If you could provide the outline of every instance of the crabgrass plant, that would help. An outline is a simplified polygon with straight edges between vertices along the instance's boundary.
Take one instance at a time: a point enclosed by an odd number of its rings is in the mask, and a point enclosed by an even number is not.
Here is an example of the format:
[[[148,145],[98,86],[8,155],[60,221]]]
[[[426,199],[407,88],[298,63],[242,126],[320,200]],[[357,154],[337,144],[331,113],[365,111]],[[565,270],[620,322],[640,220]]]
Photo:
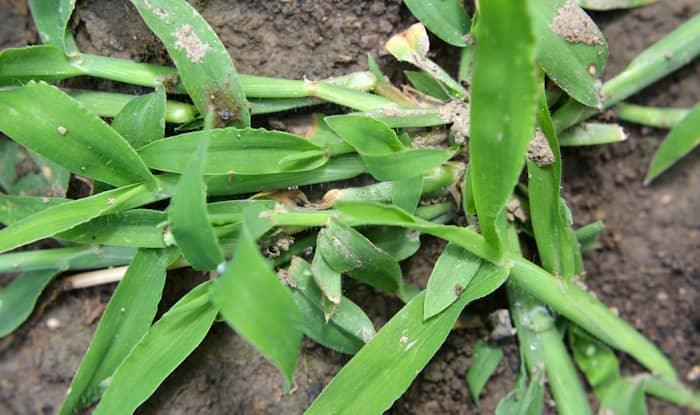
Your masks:
[[[0,51],[0,130],[14,141],[2,141],[0,213],[0,271],[18,274],[0,293],[0,336],[8,336],[29,316],[43,289],[59,276],[66,290],[119,280],[59,412],[71,415],[94,405],[96,414],[131,414],[196,347],[219,320],[226,323],[280,370],[287,390],[293,385],[302,336],[353,357],[307,409],[306,414],[368,414],[384,412],[407,388],[440,347],[468,304],[504,286],[521,351],[522,370],[514,389],[499,403],[497,414],[540,414],[547,386],[561,414],[589,414],[593,411],[577,372],[581,371],[605,410],[618,414],[645,414],[645,394],[698,410],[700,399],[683,385],[664,353],[585,289],[581,249],[595,249],[600,222],[574,230],[567,203],[561,196],[561,146],[599,144],[625,139],[618,124],[578,123],[615,104],[621,119],[672,129],[650,168],[649,181],[698,143],[700,111],[645,108],[619,102],[695,58],[700,52],[700,15],[693,18],[641,54],[618,77],[600,83],[607,52],[605,39],[588,15],[573,0],[482,0],[471,18],[457,0],[405,2],[420,22],[388,40],[386,48],[394,57],[417,67],[406,74],[413,88],[395,88],[370,57],[369,71],[321,81],[277,79],[238,74],[221,41],[201,16],[183,0],[132,0],[140,15],[166,47],[175,67],[165,67],[80,53],[68,28],[73,1],[29,1],[43,45]],[[251,116],[315,105],[331,101],[349,112],[335,115],[314,114],[306,136],[251,127]],[[343,278],[352,278],[402,300],[406,305],[378,331],[361,308],[344,295]],[[399,262],[417,253],[422,233],[449,241],[423,290],[404,281]],[[188,266],[210,275],[154,321],[168,270]],[[478,343],[466,380],[475,400],[503,355],[495,339]],[[151,87],[153,91],[141,96],[60,88],[50,82],[86,75]],[[462,50],[458,80],[430,60],[427,28],[442,40]],[[635,358],[649,373],[622,377],[614,350]],[[91,183],[91,194],[75,200],[65,198],[69,177]],[[582,6],[608,8],[640,6],[643,1],[582,1]],[[322,182],[329,190],[321,199],[310,202],[299,187]],[[57,248],[9,252],[50,237]],[[375,182],[350,188],[342,180],[364,175]],[[14,166],[31,161],[37,171],[18,178]],[[469,226],[449,224],[464,212]]]

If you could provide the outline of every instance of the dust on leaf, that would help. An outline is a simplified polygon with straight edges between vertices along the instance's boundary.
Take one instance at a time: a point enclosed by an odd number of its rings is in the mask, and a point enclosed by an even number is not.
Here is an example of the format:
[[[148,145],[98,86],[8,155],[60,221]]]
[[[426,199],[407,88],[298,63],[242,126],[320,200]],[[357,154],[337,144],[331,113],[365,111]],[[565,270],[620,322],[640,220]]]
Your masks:
[[[185,24],[174,33],[176,40],[175,47],[179,50],[184,50],[189,60],[194,63],[201,63],[203,60],[206,53],[210,46],[206,43],[201,41],[194,31],[191,25]]]
[[[580,8],[577,1],[573,0],[567,0],[564,6],[560,7],[550,26],[551,30],[569,43],[582,43],[588,45],[602,45],[603,41],[595,24],[591,18]]]
[[[548,142],[541,129],[537,128],[535,135],[531,140],[528,146],[527,155],[528,160],[532,161],[539,167],[544,167],[553,164],[555,160],[553,152]]]

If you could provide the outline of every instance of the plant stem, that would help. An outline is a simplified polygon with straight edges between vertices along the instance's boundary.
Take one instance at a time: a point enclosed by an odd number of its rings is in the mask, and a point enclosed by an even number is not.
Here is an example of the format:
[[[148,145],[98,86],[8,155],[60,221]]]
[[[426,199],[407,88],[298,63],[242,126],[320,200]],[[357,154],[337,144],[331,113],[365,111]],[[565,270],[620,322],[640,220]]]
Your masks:
[[[123,108],[127,103],[135,97],[131,95],[118,93],[77,90],[66,91],[72,97],[81,103],[94,113],[102,117],[115,117]],[[196,108],[192,105],[172,100],[168,100],[166,110],[166,122],[179,124],[191,122],[197,113]]]
[[[617,117],[622,120],[652,127],[665,128],[672,128],[686,116],[691,111],[686,108],[665,108],[641,106],[627,103],[620,103],[615,108],[617,113]]]

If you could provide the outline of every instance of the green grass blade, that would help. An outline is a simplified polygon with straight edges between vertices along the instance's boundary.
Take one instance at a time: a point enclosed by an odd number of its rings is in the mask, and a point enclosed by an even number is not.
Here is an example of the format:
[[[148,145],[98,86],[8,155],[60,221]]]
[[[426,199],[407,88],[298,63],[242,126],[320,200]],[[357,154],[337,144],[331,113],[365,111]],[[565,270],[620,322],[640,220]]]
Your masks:
[[[617,124],[591,123],[582,123],[582,124],[566,130],[561,133],[559,137],[560,146],[582,146],[607,144],[625,141],[627,139],[627,135],[622,127]]]
[[[140,149],[139,153],[149,167],[159,170],[182,173],[204,135],[210,135],[210,141],[206,154],[206,161],[203,172],[208,175],[225,174],[235,174],[252,175],[311,170],[322,166],[327,159],[321,148],[303,138],[285,132],[260,129],[245,129],[227,128],[183,134],[154,142]]]
[[[11,194],[26,196],[34,195],[39,196],[64,197],[66,193],[70,177],[70,173],[55,163],[38,154],[25,150],[12,140],[0,140],[0,186],[7,192]],[[33,168],[21,177],[18,177],[18,171],[26,170],[28,165]]]
[[[66,57],[63,50],[53,45],[41,45],[21,48],[10,48],[0,51],[0,86],[21,85],[33,80],[50,82],[87,74],[86,70],[77,65],[70,62]]]
[[[664,140],[655,155],[648,170],[645,180],[645,184],[649,184],[653,180],[700,144],[700,105],[696,105],[687,116],[678,123]]]
[[[526,371],[522,370],[513,389],[500,401],[495,411],[496,415],[529,415],[542,414],[544,409],[544,393],[543,370],[537,369],[532,373],[532,377],[529,383],[527,383]]]
[[[568,336],[569,342],[576,364],[585,376],[598,398],[602,398],[605,394],[607,390],[616,380],[620,378],[619,363],[614,353],[604,344],[593,338],[588,334],[579,329],[574,329],[569,331]]]
[[[69,230],[56,234],[55,238],[69,241],[116,246],[147,248],[161,248],[165,247],[163,235],[168,216],[165,212],[143,209],[134,209],[123,212],[119,212],[95,218],[86,223],[77,226]]]
[[[392,191],[391,198],[393,204],[410,213],[414,213],[420,201],[423,192],[424,176],[415,176],[397,180],[392,183]]]
[[[103,268],[128,264],[134,256],[136,249],[120,247],[86,246],[71,247],[17,252],[0,255],[0,273],[11,272],[21,272],[51,270],[67,271],[72,270],[81,270]]]
[[[131,185],[86,198],[60,204],[41,211],[25,218],[0,231],[0,252],[4,252],[40,239],[50,237],[60,232],[68,230],[101,215],[121,210],[125,203],[144,197],[148,200],[149,194],[145,185]]]
[[[221,310],[221,314],[229,325],[252,344],[281,371],[285,378],[287,387],[291,386],[292,377],[301,345],[303,325],[299,311],[290,292],[282,286],[277,277],[259,251],[248,230],[244,228],[237,243],[233,260],[227,264],[222,275],[214,284],[211,291],[212,300]]]
[[[112,377],[107,389],[93,414],[98,415],[130,414],[152,394],[158,386],[202,341],[212,325],[218,313],[217,308],[209,302],[209,291],[211,282],[206,282],[196,287],[183,297],[152,326],[126,357]]]
[[[501,348],[492,346],[480,339],[476,345],[475,351],[472,357],[472,364],[466,375],[466,380],[473,398],[478,406],[479,404],[479,396],[481,391],[494,372],[503,357],[503,352]]]
[[[311,269],[314,281],[325,297],[328,300],[335,304],[340,304],[342,293],[341,283],[341,273],[333,269],[319,252],[330,248],[326,246],[324,235],[325,229],[318,232],[317,245],[317,253],[312,260]]]
[[[650,395],[673,403],[677,405],[689,408],[695,411],[700,411],[700,394],[691,390],[681,383],[658,378],[650,375],[645,381],[645,392]]]
[[[144,182],[155,186],[155,179],[131,146],[116,132],[95,115],[91,113],[74,100],[56,88],[44,83],[32,83],[23,87],[10,90],[0,91],[0,129],[11,138],[62,166],[78,174],[96,179],[115,186],[123,186],[133,183]],[[37,101],[43,104],[37,107]]]
[[[288,275],[296,285],[292,285],[295,302],[301,313],[304,330],[304,334],[321,344],[343,353],[354,354],[375,335],[375,329],[371,321],[363,311],[354,303],[346,297],[342,297],[329,320],[325,318],[322,304],[323,294],[314,282],[311,276],[312,271],[309,263],[298,257],[294,257],[288,271]]]
[[[412,149],[380,155],[366,155],[360,154],[366,165],[369,172],[378,180],[386,180],[395,181],[414,176],[418,173],[424,173],[430,170],[437,168],[452,157],[454,152],[449,150],[431,149],[426,148],[424,149]]]
[[[35,196],[17,196],[0,194],[0,222],[6,225],[10,225],[23,219],[26,217],[45,209],[71,201],[69,199],[41,197]]]
[[[424,305],[424,319],[428,319],[438,314],[459,298],[462,291],[476,275],[482,264],[481,259],[467,251],[453,244],[448,244],[436,262],[427,284]]]
[[[199,13],[184,0],[132,0],[142,18],[153,32],[162,40],[177,68],[180,78],[200,113],[205,114],[211,106],[215,115],[214,126],[221,127],[229,123],[233,123],[244,127],[250,124],[248,105],[233,62],[224,45],[213,30]]]
[[[29,4],[33,19],[43,43],[57,46],[69,56],[76,56],[80,54],[74,39],[68,27],[71,15],[74,9],[76,0],[29,0]]]
[[[368,414],[381,413],[389,408],[392,404],[410,385],[413,380],[443,343],[462,310],[469,302],[487,295],[503,283],[505,277],[499,280],[494,278],[474,279],[466,288],[458,300],[441,313],[428,320],[423,320],[424,294],[415,297],[390,320],[353,358],[336,376],[307,410],[305,415],[326,414]]]
[[[590,107],[601,107],[602,103],[599,97],[600,80],[608,54],[607,44],[602,34],[593,21],[575,2],[567,0],[539,0],[531,3],[533,7],[534,27],[537,39],[537,59],[549,77],[563,90],[574,99]]]
[[[134,98],[121,109],[112,122],[111,126],[127,140],[133,148],[137,149],[153,141],[159,140],[164,138],[165,131],[166,111],[166,99],[165,88],[157,88],[155,92]]]
[[[510,198],[523,166],[529,138],[534,130],[536,105],[535,42],[526,1],[492,0],[481,4],[479,21],[476,34],[478,46],[472,91],[470,155],[470,167],[476,207],[483,233],[497,257],[501,256],[503,251],[500,228],[505,224],[505,206]],[[505,85],[503,79],[509,79]]]
[[[83,90],[67,90],[66,93],[98,116],[103,117],[114,118],[129,104],[137,98],[142,98],[136,96],[127,94],[110,92]],[[193,105],[173,100],[166,100],[165,122],[181,124],[186,123],[192,123],[197,113],[196,109]],[[203,121],[199,120],[198,129],[203,127]],[[153,120],[155,116],[148,116]],[[142,100],[136,101],[145,104]]]
[[[691,109],[683,108],[666,108],[642,106],[623,102],[618,104],[614,107],[616,115],[619,120],[631,122],[647,126],[661,128],[673,128],[688,115]]]
[[[584,226],[580,228],[575,231],[576,238],[582,250],[594,250],[600,248],[599,238],[600,234],[605,227],[603,221],[597,221],[590,224]]]
[[[624,377],[616,380],[608,389],[601,402],[600,411],[603,413],[610,412],[617,415],[646,415],[648,414],[644,397],[644,391],[645,383],[643,377],[632,378],[630,377]]]
[[[70,415],[88,406],[100,398],[116,370],[132,349],[148,331],[156,314],[166,277],[166,268],[179,256],[176,249],[168,250],[139,250],[106,307],[92,340],[72,382],[59,414]]]
[[[211,130],[207,129],[200,135],[196,144],[195,151],[190,153],[190,159],[181,176],[171,200],[169,208],[170,229],[183,255],[194,268],[200,270],[213,270],[225,260],[213,228],[209,220],[207,211],[204,175],[210,138],[209,134]],[[207,115],[210,120],[211,115]]]
[[[580,5],[585,8],[591,10],[602,10],[625,9],[643,6],[651,4],[657,0],[579,0]]]
[[[404,71],[404,73],[413,87],[425,94],[441,100],[446,101],[450,99],[449,95],[445,92],[444,87],[431,76],[423,71]]]
[[[0,290],[0,338],[7,336],[22,324],[30,315],[39,297],[44,289],[60,272],[53,269],[28,272],[17,275],[10,284]]]
[[[470,28],[470,20],[462,4],[457,0],[439,0],[428,2],[421,0],[405,0],[404,2],[414,16],[420,21],[433,33],[448,44],[459,47],[463,47],[467,45],[464,39]]]
[[[349,226],[343,225],[335,221],[331,221],[324,231],[320,232],[317,251],[332,269],[339,273],[349,274],[353,278],[373,286],[378,289],[393,293],[400,294],[403,283],[401,270],[397,260],[390,255],[380,250],[367,238]]]
[[[380,121],[365,116],[354,114],[348,115],[341,115],[326,117],[325,121],[328,126],[346,142],[356,149],[359,154],[366,155],[383,155],[402,150],[404,146],[398,138],[395,132],[384,123]]]
[[[399,227],[394,227],[380,226],[362,230],[363,235],[369,239],[373,244],[383,251],[394,257],[398,261],[404,260],[414,255],[420,247],[420,242],[419,233]]]

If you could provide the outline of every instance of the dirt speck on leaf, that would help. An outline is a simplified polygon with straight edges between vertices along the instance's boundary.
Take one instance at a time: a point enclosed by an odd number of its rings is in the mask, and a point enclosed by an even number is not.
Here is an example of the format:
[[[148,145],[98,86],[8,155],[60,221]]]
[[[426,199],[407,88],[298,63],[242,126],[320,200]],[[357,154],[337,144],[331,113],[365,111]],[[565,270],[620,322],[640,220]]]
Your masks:
[[[527,155],[528,160],[533,161],[539,167],[544,167],[553,164],[555,160],[553,152],[547,140],[540,128],[536,130],[535,136],[531,140],[528,146]]]
[[[201,63],[203,60],[206,53],[210,46],[206,43],[201,41],[194,31],[191,25],[185,24],[174,33],[176,40],[176,49],[180,50],[184,50],[189,60],[194,63]]]
[[[458,144],[463,144],[470,133],[470,107],[466,102],[459,100],[455,100],[446,104],[440,108],[440,116],[443,120],[453,122],[450,131],[455,137],[455,142]]]
[[[578,6],[578,2],[572,0],[568,0],[564,6],[560,7],[550,26],[551,30],[569,43],[582,43],[588,45],[602,45],[603,41],[596,25],[590,17]]]

